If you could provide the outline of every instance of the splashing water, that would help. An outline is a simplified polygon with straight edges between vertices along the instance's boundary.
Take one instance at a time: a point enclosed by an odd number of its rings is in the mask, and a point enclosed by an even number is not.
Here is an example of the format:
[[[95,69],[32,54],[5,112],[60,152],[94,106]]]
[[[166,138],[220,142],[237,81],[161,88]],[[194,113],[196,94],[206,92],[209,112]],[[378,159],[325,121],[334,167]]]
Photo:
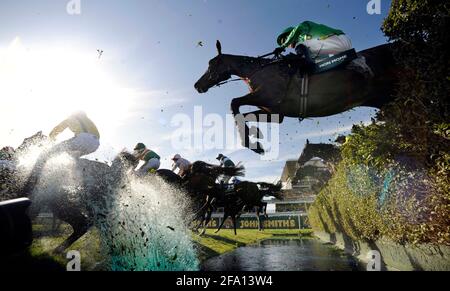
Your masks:
[[[187,223],[191,217],[188,199],[185,194],[165,183],[160,178],[154,177],[144,181],[122,173],[118,175],[108,166],[98,167],[100,163],[92,162],[77,162],[72,158],[64,154],[48,160],[43,170],[40,181],[35,190],[33,203],[36,207],[36,211],[40,211],[41,206],[61,198],[64,203],[69,203],[68,207],[81,207],[90,212],[95,226],[99,231],[101,243],[101,251],[105,258],[101,268],[113,271],[194,271],[199,270],[199,262]],[[34,148],[21,158],[22,175],[27,176],[39,154],[43,152],[42,148]],[[96,191],[92,189],[102,189]]]
[[[199,269],[199,264],[190,233],[185,222],[188,216],[186,198],[182,193],[155,177],[145,181],[139,181],[133,178],[127,177],[127,183],[112,192],[114,198],[109,200],[104,206],[107,211],[97,217],[97,226],[101,231],[103,250],[108,259],[108,268],[113,271],[194,271]]]

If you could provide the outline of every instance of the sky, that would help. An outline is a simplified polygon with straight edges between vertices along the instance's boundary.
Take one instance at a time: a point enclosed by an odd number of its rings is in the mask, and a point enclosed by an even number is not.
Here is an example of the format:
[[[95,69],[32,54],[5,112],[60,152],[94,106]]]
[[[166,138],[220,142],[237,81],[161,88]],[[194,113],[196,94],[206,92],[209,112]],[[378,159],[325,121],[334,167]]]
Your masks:
[[[70,0],[1,0],[0,5],[0,146],[18,146],[23,139],[41,130],[46,134],[69,114],[76,110],[84,109],[98,126],[102,136],[100,149],[90,157],[109,162],[122,148],[132,149],[136,143],[142,142],[162,156],[162,167],[170,168],[173,155],[179,153],[191,161],[202,160],[214,163],[217,155],[222,152],[236,162],[242,162],[246,167],[246,179],[272,182],[279,179],[286,160],[298,158],[306,142],[328,142],[340,134],[348,133],[353,124],[369,123],[376,111],[370,108],[360,108],[335,116],[305,120],[287,119],[279,128],[279,154],[269,159],[262,159],[256,154],[233,143],[226,147],[207,148],[195,147],[195,140],[203,137],[209,126],[207,120],[220,117],[224,120],[230,112],[230,102],[234,98],[246,95],[249,88],[242,82],[231,83],[200,95],[194,88],[194,84],[206,71],[209,60],[216,56],[215,41],[220,39],[224,53],[241,55],[258,56],[274,50],[278,34],[287,27],[309,20],[344,30],[351,38],[355,49],[361,50],[388,42],[379,28],[389,11],[390,1],[381,1],[381,14],[368,15],[366,7],[369,0],[159,0],[81,0],[81,14],[69,14],[66,7]],[[192,140],[184,148],[174,147],[173,134],[181,131]],[[234,135],[233,125],[222,129],[226,140]],[[180,128],[176,121],[185,118],[191,119],[191,126]],[[202,113],[200,118],[193,118],[196,110]],[[70,137],[66,132],[60,140]]]

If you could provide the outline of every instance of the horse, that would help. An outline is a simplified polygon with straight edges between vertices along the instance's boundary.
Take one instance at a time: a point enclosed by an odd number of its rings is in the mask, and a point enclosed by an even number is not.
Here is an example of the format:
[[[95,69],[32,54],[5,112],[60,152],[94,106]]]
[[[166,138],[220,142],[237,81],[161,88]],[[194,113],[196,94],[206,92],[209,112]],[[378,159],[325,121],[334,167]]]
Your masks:
[[[56,253],[62,253],[80,238],[89,231],[98,217],[106,214],[102,213],[104,203],[111,203],[111,201],[105,201],[115,198],[108,194],[110,190],[119,189],[126,181],[126,171],[130,166],[121,152],[114,160],[111,166],[104,163],[82,159],[75,162],[75,166],[72,170],[73,175],[82,181],[82,188],[76,190],[76,197],[62,185],[47,198],[35,207],[31,206],[33,211],[29,216],[36,217],[42,207],[46,205],[56,218],[69,224],[73,229],[72,234],[53,251]],[[34,202],[34,196],[37,194],[33,194],[31,198]],[[99,206],[95,210],[93,205]]]
[[[160,169],[149,175],[146,177],[153,175],[159,177],[171,185],[179,188],[182,192],[186,194],[192,207],[194,215],[191,222],[197,222],[197,226],[193,227],[193,231],[197,231],[203,225],[206,227],[205,223],[206,219],[206,214],[212,211],[211,202],[219,197],[223,187],[215,182],[221,176],[233,176],[235,177],[244,176],[245,172],[245,168],[240,165],[233,167],[223,167],[206,163],[202,161],[195,161],[186,172],[183,179],[172,171],[164,169]],[[131,164],[135,169],[139,162],[138,158],[126,152],[125,157]],[[143,177],[145,180],[146,176]]]
[[[61,253],[85,234],[93,226],[94,216],[98,214],[94,210],[89,204],[95,204],[100,205],[106,197],[105,194],[111,188],[118,188],[124,179],[123,173],[131,166],[125,156],[122,152],[116,157],[111,166],[104,163],[82,159],[75,161],[72,170],[73,176],[82,181],[82,189],[77,189],[75,196],[66,186],[72,186],[62,182],[52,187],[52,193],[42,193],[49,190],[41,188],[38,183],[31,194],[22,192],[18,189],[24,184],[23,171],[20,167],[14,175],[9,177],[14,182],[18,197],[30,194],[29,197],[32,203],[29,213],[31,220],[35,219],[44,207],[50,210],[56,218],[69,224],[73,230],[72,234],[55,249],[54,253]],[[23,144],[17,149],[16,154],[24,154],[32,145],[36,145],[40,146],[45,143],[46,138],[41,132],[25,140]]]
[[[4,167],[0,168],[0,182],[2,183],[2,187],[0,195],[0,201],[20,198],[24,196],[21,191],[26,181],[26,175],[23,173],[24,169],[19,163],[20,158],[27,154],[31,149],[32,147],[41,148],[47,143],[47,138],[41,131],[28,138],[24,139],[22,143],[17,149],[13,150],[12,156],[9,157],[8,162],[9,167]]]
[[[216,233],[220,232],[226,220],[230,217],[232,221],[235,235],[237,235],[236,223],[241,214],[245,210],[249,210],[247,211],[255,210],[256,216],[258,223],[258,228],[261,232],[263,228],[260,217],[262,212],[267,219],[267,203],[263,201],[263,198],[267,196],[273,196],[281,200],[282,198],[279,194],[281,187],[281,183],[276,184],[276,185],[268,183],[258,183],[247,181],[242,181],[234,186],[233,191],[223,191],[221,196],[217,199],[213,205],[216,209],[220,207],[224,207],[224,215],[222,221],[217,230]],[[209,210],[205,219],[205,226],[210,222],[212,215],[212,210]],[[205,229],[203,231],[204,234]]]
[[[336,167],[342,159],[341,154],[341,150],[336,146],[332,144],[321,144],[323,143],[316,144],[312,144],[308,139],[305,146],[305,147],[298,161],[298,164],[303,166],[306,163],[312,159],[317,157],[322,159],[325,164],[329,169],[331,174],[336,173]]]
[[[248,148],[259,154],[264,154],[264,149],[260,143],[251,141],[250,136],[260,140],[263,136],[257,127],[248,128],[247,122],[253,122],[282,123],[286,117],[303,119],[318,117],[325,117],[345,112],[356,107],[363,106],[372,107],[380,109],[386,104],[393,101],[394,92],[398,74],[401,70],[396,63],[392,54],[393,44],[386,44],[362,51],[358,55],[364,57],[373,74],[370,78],[347,66],[317,74],[310,75],[297,73],[293,74],[289,61],[274,61],[270,59],[223,54],[221,42],[217,41],[218,56],[210,60],[207,72],[198,80],[194,86],[199,93],[205,93],[213,87],[222,85],[234,75],[247,83],[250,93],[242,97],[233,99],[231,103],[231,109],[236,121],[241,140],[243,146]],[[241,106],[256,106],[259,110],[244,114],[239,111]]]

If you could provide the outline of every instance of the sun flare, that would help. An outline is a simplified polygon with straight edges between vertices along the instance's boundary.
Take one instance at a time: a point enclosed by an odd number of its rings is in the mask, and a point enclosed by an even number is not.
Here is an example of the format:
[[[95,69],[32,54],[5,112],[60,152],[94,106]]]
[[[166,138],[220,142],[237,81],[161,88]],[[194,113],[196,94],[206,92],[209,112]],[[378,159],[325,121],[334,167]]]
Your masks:
[[[127,116],[132,104],[135,92],[120,85],[113,75],[105,70],[102,60],[96,52],[87,52],[64,47],[43,47],[39,46],[27,47],[17,37],[7,48],[0,48],[0,83],[1,115],[0,136],[4,137],[14,124],[14,130],[26,135],[42,129],[46,134],[55,125],[71,113],[78,110],[84,110],[101,129],[102,133],[110,133],[121,120]]]

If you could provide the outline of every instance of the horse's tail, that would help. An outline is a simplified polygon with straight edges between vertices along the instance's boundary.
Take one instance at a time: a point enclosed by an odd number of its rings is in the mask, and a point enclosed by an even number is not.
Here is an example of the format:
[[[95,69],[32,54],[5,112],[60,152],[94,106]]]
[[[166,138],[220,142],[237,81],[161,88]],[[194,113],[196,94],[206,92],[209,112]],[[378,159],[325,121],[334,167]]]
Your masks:
[[[276,184],[274,184],[262,182],[257,183],[260,189],[260,192],[264,194],[264,196],[272,196],[280,200],[284,199],[283,198],[281,194],[282,185],[281,181]]]
[[[239,164],[237,166],[231,167],[222,167],[215,165],[210,164],[200,161],[198,161],[193,164],[191,168],[192,173],[198,173],[214,177],[216,178],[220,176],[236,176],[241,177],[245,176],[245,169],[243,165]]]
[[[232,167],[219,167],[218,171],[220,172],[220,175],[235,177],[244,177],[245,175],[245,167],[240,163],[239,162],[236,166]]]

